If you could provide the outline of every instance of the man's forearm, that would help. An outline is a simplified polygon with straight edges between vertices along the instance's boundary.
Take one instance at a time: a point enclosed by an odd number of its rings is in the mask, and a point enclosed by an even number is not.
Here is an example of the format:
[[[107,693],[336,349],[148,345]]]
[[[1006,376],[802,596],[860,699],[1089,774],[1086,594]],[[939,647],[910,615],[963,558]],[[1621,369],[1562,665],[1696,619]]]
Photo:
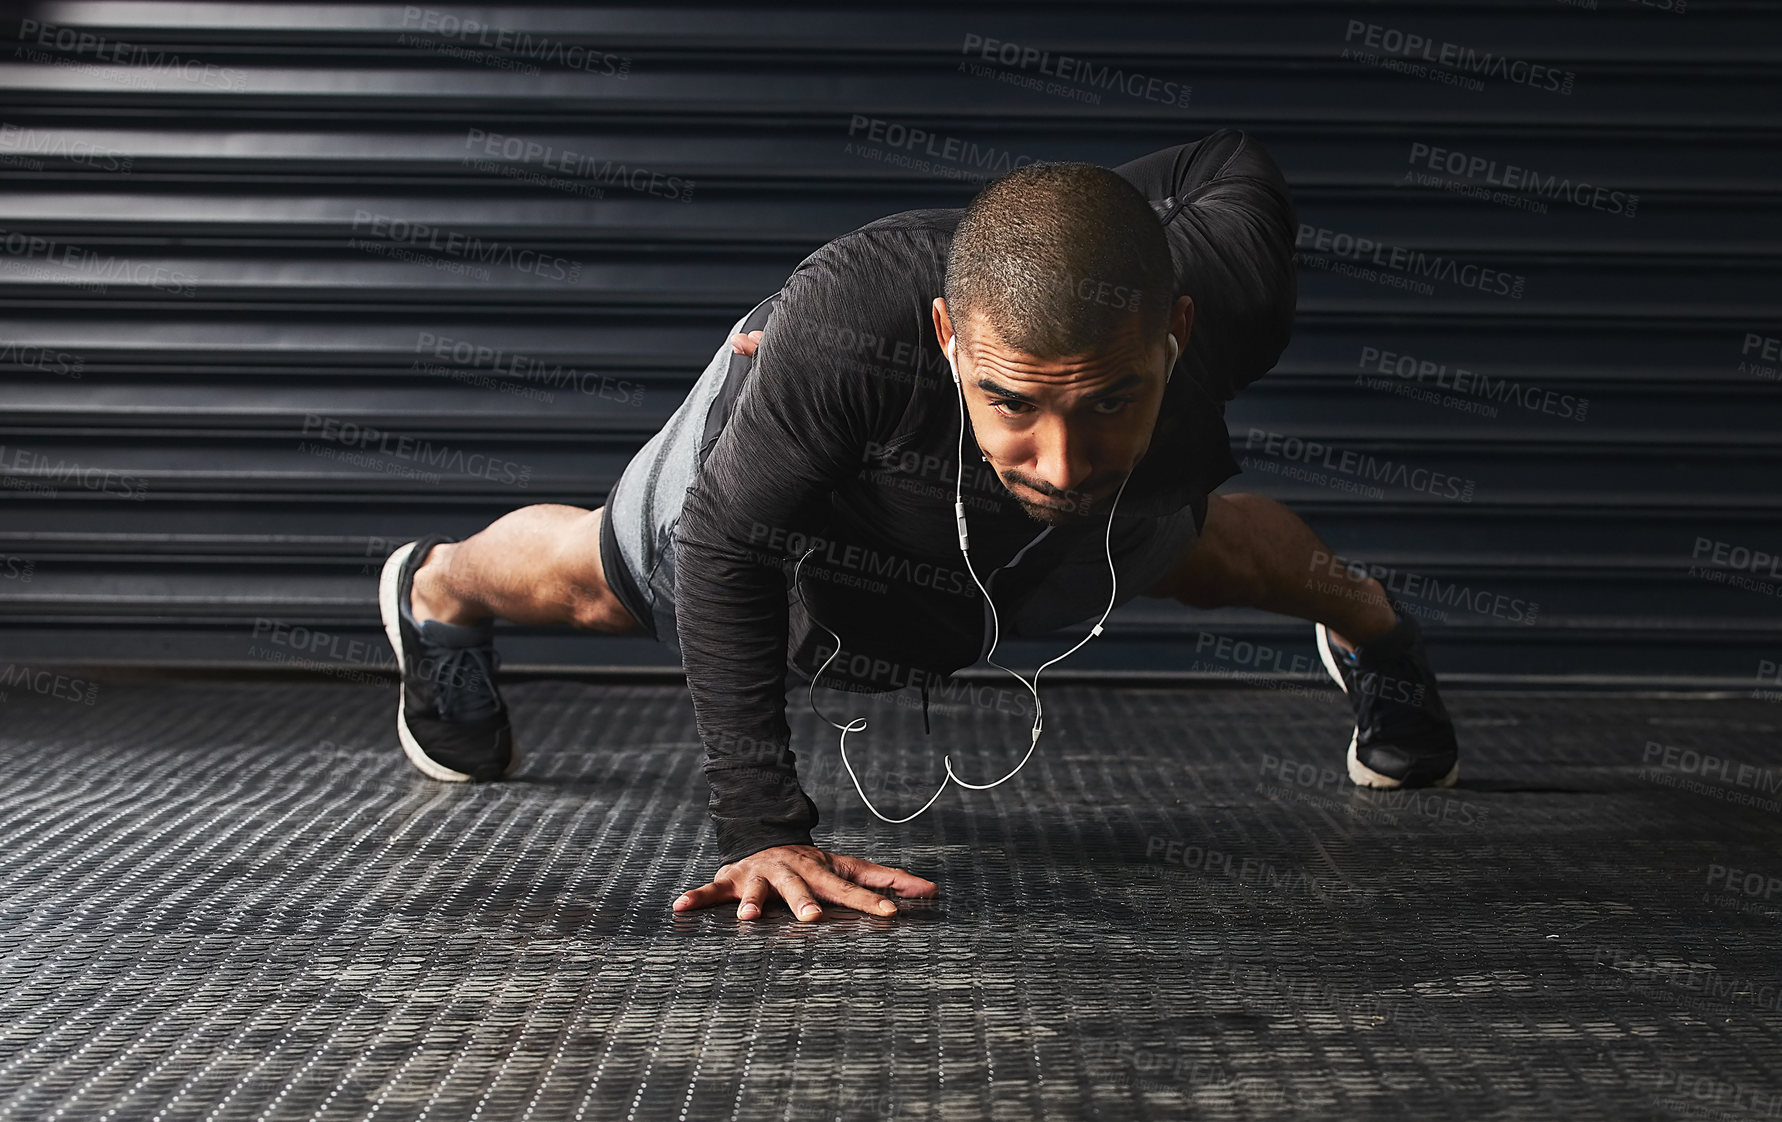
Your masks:
[[[793,557],[787,541],[825,506],[827,497],[861,470],[864,449],[905,411],[912,389],[899,381],[840,376],[829,332],[839,323],[858,326],[862,280],[821,250],[800,265],[788,282],[727,419],[689,488],[674,533],[676,548],[675,596],[678,636],[702,745],[714,819],[725,858],[777,844],[809,844],[809,829],[817,823],[817,808],[798,787],[785,714],[789,615],[786,580]]]
[[[694,487],[677,533],[679,556],[676,593],[678,635],[705,759],[703,770],[711,793],[709,805],[724,863],[775,845],[812,844],[809,831],[818,821],[817,809],[799,787],[784,709],[787,616],[783,572],[760,555],[725,539],[711,494]]]

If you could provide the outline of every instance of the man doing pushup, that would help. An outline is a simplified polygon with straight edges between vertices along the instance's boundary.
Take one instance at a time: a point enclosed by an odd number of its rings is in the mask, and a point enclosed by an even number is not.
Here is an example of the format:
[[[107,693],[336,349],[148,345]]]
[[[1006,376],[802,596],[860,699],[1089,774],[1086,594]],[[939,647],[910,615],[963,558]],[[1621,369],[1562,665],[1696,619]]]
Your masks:
[[[382,617],[404,673],[397,735],[410,762],[439,781],[498,780],[519,764],[506,707],[494,683],[493,619],[652,636],[679,652],[694,707],[721,867],[674,902],[676,911],[733,901],[744,920],[781,898],[802,921],[822,915],[820,900],[891,915],[896,897],[932,896],[937,885],[910,872],[816,847],[817,807],[798,785],[785,710],[788,676],[867,691],[929,686],[985,656],[993,622],[1001,637],[1041,635],[1097,617],[1136,596],[1173,599],[1200,609],[1245,606],[1314,622],[1321,658],[1356,712],[1347,773],[1368,787],[1452,785],[1458,750],[1414,620],[1358,569],[1319,564],[1333,552],[1288,508],[1255,494],[1211,492],[1237,472],[1224,419],[1224,403],[1273,367],[1291,336],[1296,298],[1294,205],[1278,168],[1254,138],[1230,128],[1108,168],[1086,163],[1030,163],[993,180],[965,207],[892,213],[824,244],[735,326],[677,410],[628,464],[600,509],[544,504],[516,509],[462,542],[431,535],[394,551],[379,582]]]

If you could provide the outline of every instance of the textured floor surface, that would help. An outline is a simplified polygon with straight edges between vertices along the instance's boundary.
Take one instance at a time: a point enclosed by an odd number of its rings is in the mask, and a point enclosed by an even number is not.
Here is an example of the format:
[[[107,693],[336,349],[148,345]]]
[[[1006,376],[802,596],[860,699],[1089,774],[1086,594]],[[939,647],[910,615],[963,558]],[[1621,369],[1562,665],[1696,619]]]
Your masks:
[[[675,918],[669,902],[713,871],[690,707],[680,688],[535,682],[507,688],[527,763],[511,782],[481,786],[438,785],[410,770],[395,743],[391,684],[53,687],[43,678],[0,702],[0,1119],[757,1119],[1782,1118],[1782,707],[1762,701],[1458,695],[1463,787],[1436,795],[1362,792],[1340,777],[1348,711],[1334,690],[1181,691],[1056,688],[1047,694],[1047,735],[1025,773],[992,792],[947,791],[927,817],[896,827],[872,819],[838,767],[832,733],[807,711],[794,717],[806,785],[825,812],[819,843],[935,878],[943,895],[887,920],[838,909],[809,926],[780,911],[746,925],[727,907]],[[824,694],[830,715],[870,715],[871,731],[848,745],[870,795],[895,817],[926,800],[946,750],[974,782],[1000,775],[1026,737],[1015,696],[983,688],[933,705],[935,737],[923,738],[919,711],[891,699]]]

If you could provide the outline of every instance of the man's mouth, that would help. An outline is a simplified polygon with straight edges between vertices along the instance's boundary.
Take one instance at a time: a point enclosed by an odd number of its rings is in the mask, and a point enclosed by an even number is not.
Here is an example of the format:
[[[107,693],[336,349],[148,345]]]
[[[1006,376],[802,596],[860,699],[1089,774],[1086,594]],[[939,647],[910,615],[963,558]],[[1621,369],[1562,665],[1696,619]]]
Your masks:
[[[1041,501],[1029,500],[1030,504],[1046,509],[1067,512],[1075,509],[1083,500],[1081,497],[1075,501]]]
[[[1062,514],[1081,513],[1085,512],[1092,506],[1098,488],[1089,488],[1059,494],[1040,490],[1022,481],[1019,486],[1042,497],[1038,500],[1029,498],[1021,500],[1032,506]]]

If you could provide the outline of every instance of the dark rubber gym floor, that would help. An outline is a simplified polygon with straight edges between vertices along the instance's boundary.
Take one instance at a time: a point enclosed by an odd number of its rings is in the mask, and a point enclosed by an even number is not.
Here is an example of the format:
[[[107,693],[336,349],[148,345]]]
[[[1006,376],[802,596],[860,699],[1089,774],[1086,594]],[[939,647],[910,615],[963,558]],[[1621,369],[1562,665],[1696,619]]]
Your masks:
[[[530,681],[505,688],[528,759],[514,780],[482,787],[434,784],[409,768],[395,742],[393,683],[97,685],[91,693],[10,688],[0,707],[0,1119],[764,1119],[1767,1118],[1782,1114],[1782,708],[1766,700],[1453,694],[1464,757],[1459,790],[1402,795],[1353,789],[1340,774],[1350,721],[1335,690],[1140,690],[1058,685],[1047,692],[1047,734],[1025,772],[993,792],[948,791],[926,817],[895,827],[870,817],[838,768],[832,731],[799,702],[792,710],[806,785],[826,813],[819,843],[928,875],[943,895],[887,920],[833,908],[824,922],[800,926],[783,909],[745,925],[726,907],[675,918],[670,901],[713,871],[690,705],[681,687]],[[923,737],[920,710],[894,700],[824,692],[826,712],[876,721],[850,752],[881,809],[899,816],[927,799],[944,750],[974,782],[998,776],[1025,745],[1026,721],[983,692],[932,706],[935,736]]]

